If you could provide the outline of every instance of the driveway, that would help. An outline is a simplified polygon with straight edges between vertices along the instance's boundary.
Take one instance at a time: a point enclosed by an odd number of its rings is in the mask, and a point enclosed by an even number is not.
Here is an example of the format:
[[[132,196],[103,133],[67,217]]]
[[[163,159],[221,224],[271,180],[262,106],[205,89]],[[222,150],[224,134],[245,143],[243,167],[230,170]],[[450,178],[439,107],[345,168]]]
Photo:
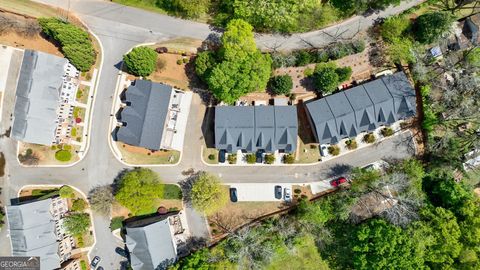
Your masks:
[[[14,198],[21,187],[28,184],[69,184],[77,187],[86,193],[93,187],[99,185],[110,184],[125,166],[116,160],[108,145],[109,135],[109,120],[118,71],[117,67],[123,56],[134,45],[145,42],[156,42],[181,36],[204,39],[212,32],[208,25],[174,18],[133,8],[123,6],[105,1],[87,0],[81,1],[39,0],[37,1],[66,8],[67,3],[71,3],[70,7],[90,28],[98,37],[103,47],[103,62],[100,68],[100,77],[94,103],[90,141],[90,147],[83,160],[74,166],[63,168],[25,168],[20,166],[16,160],[16,142],[5,136],[0,137],[0,148],[7,160],[7,173],[3,180],[3,198]],[[205,110],[198,95],[194,95],[187,125],[189,132],[185,139],[183,157],[179,165],[170,167],[157,167],[151,168],[160,174],[164,182],[172,183],[184,180],[182,172],[191,169],[209,171],[218,175],[224,182],[232,183],[302,183],[326,179],[339,174],[349,166],[361,166],[383,158],[404,158],[411,155],[412,137],[408,132],[388,139],[376,145],[341,157],[312,166],[256,167],[210,167],[201,162],[201,146],[203,142],[201,126]],[[119,243],[108,229],[109,223],[107,219],[93,215],[97,241],[90,258],[97,255],[102,258],[101,264],[107,269],[118,269],[120,258],[114,254],[114,249]],[[298,42],[299,37],[310,39],[319,44],[327,41],[316,32],[294,35],[287,38],[267,35],[257,37],[259,47],[266,48],[281,43],[283,49],[304,48],[305,44]],[[10,118],[13,107],[14,92],[11,88],[5,95],[0,135],[9,130],[11,123],[5,120]],[[205,229],[198,224],[204,223],[203,217],[194,211],[187,209],[188,223],[196,235],[205,234]],[[398,12],[420,2],[415,0],[385,12]],[[365,27],[374,20],[373,16],[366,21],[362,20],[361,26]],[[0,239],[3,247],[8,243],[3,232]],[[357,23],[346,22],[340,26],[350,28]],[[324,31],[336,31],[330,28]]]

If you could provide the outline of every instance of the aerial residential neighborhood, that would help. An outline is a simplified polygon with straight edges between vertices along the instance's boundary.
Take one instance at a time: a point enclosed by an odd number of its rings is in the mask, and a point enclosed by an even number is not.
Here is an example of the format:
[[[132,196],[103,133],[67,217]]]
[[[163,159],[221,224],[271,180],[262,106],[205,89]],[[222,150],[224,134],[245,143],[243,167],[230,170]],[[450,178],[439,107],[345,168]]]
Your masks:
[[[253,1],[231,0],[173,1],[115,0],[4,0],[0,2],[0,212],[0,269],[82,270],[233,269],[480,269],[480,7],[477,1],[403,0]]]

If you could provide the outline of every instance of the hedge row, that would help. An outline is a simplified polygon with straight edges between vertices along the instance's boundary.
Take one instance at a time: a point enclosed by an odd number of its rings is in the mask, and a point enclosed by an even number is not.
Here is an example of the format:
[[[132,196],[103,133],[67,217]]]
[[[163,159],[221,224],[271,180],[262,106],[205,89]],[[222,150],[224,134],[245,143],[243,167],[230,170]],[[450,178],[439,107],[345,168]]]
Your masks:
[[[346,56],[362,52],[365,50],[365,43],[360,40],[346,43],[336,43],[321,49],[307,50],[301,50],[295,51],[291,53],[286,54],[278,53],[271,53],[273,68],[287,67],[296,66],[304,66],[308,64],[315,63],[320,63],[340,59]]]
[[[74,25],[60,20],[56,18],[39,18],[38,21],[42,28],[43,33],[54,40],[59,44],[64,55],[79,71],[88,71],[95,62],[96,58],[96,53],[94,49],[88,33],[84,30]]]

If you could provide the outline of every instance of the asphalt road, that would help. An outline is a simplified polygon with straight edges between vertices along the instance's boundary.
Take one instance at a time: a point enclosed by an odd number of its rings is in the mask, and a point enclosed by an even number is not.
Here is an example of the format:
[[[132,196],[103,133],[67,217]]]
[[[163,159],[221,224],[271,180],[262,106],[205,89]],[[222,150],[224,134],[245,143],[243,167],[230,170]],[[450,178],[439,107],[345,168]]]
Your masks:
[[[77,187],[86,193],[94,186],[112,183],[113,179],[126,167],[116,160],[108,147],[110,110],[118,72],[117,66],[122,59],[122,55],[135,45],[146,42],[156,42],[180,36],[204,39],[212,32],[208,25],[174,18],[133,8],[127,7],[104,1],[86,0],[82,1],[46,0],[37,1],[65,8],[70,1],[70,7],[89,27],[98,37],[103,46],[104,59],[101,69],[101,75],[95,99],[90,136],[90,147],[84,159],[74,166],[65,168],[26,168],[19,165],[16,160],[16,142],[6,137],[0,138],[0,148],[7,158],[6,176],[2,179],[4,187],[4,198],[14,198],[21,187],[28,184],[69,184]],[[161,176],[165,182],[178,182],[185,178],[182,172],[191,168],[208,171],[219,175],[223,181],[231,183],[236,182],[276,182],[301,183],[325,179],[339,174],[349,166],[361,166],[382,158],[403,158],[411,155],[412,138],[408,133],[393,137],[371,147],[313,166],[294,166],[274,167],[270,166],[252,167],[217,167],[207,166],[200,161],[203,141],[201,126],[205,108],[201,103],[199,97],[195,94],[188,122],[189,132],[185,139],[183,155],[180,165],[168,167],[153,167]],[[91,256],[98,255],[102,257],[102,265],[117,269],[122,257],[115,255],[114,250],[118,243],[108,229],[108,221],[102,217],[94,215],[97,243],[93,249]],[[306,43],[302,39],[321,45],[329,42],[322,30],[288,37],[267,35],[257,36],[258,45],[263,48],[276,47],[281,44],[280,49],[291,49],[305,47]],[[368,18],[355,18],[338,26],[347,29],[356,29],[358,24],[363,29],[369,26],[376,17],[396,13],[420,2],[415,0]],[[12,102],[7,102],[4,107],[0,133],[5,133],[11,123],[7,120],[12,109]],[[192,227],[201,226],[202,218],[192,218]],[[2,246],[7,243],[6,235],[2,232],[0,239]],[[203,228],[194,228],[198,234],[206,233]],[[14,93],[6,93],[6,100],[13,97]],[[323,31],[338,31],[336,26]],[[4,250],[0,248],[0,255],[7,255]]]

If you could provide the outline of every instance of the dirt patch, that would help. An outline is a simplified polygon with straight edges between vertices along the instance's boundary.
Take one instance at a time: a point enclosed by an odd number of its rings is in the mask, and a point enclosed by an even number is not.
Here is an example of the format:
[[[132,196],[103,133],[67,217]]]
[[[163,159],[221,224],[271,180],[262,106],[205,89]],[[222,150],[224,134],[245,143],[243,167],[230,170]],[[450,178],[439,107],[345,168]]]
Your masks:
[[[170,150],[159,150],[155,151],[147,149],[141,147],[137,147],[133,146],[117,141],[116,144],[122,155],[122,160],[128,163],[136,165],[147,164],[173,164],[178,162],[180,155],[180,151]]]
[[[173,200],[161,199],[157,199],[156,202],[156,208],[160,207],[164,207],[168,210],[181,210],[183,209],[183,205],[181,200]],[[133,216],[127,208],[121,205],[117,202],[114,202],[112,206],[112,212],[111,216],[113,217],[117,217],[121,216],[125,218],[126,219]]]
[[[197,54],[198,50],[198,48],[200,48],[202,44],[202,40],[195,39],[189,38],[176,38],[178,39],[174,39],[159,43],[156,44],[150,47],[154,48],[161,47],[166,47],[170,53],[176,53],[180,54],[185,53],[189,55],[196,54]]]
[[[213,239],[219,238],[226,233],[235,229],[261,216],[277,211],[286,207],[284,204],[277,202],[241,202],[233,203],[229,202],[222,210],[208,217],[208,220]]]
[[[0,177],[3,177],[5,174],[5,168],[6,162],[5,157],[3,153],[4,152],[0,152]]]
[[[475,188],[474,191],[475,194],[480,197],[480,188]]]
[[[192,65],[187,65],[191,60],[189,56],[183,56],[179,54],[167,53],[159,54],[157,58],[157,70],[147,78],[153,81],[165,83],[180,89],[184,90],[188,90],[189,86],[189,79],[186,73],[193,72],[193,70],[190,70]]]
[[[0,17],[4,20],[15,22],[7,28],[2,28],[0,25],[0,43],[10,46],[22,49],[32,49],[59,56],[59,57],[63,57],[63,56],[58,47],[49,41],[40,34],[41,29],[36,20],[17,15],[8,14],[0,11]]]
[[[75,162],[80,159],[76,152],[81,148],[79,146],[75,145],[68,146],[70,152],[71,152],[72,156],[70,160],[66,162],[61,162],[55,158],[55,153],[60,149],[56,146],[49,146],[19,142],[19,149],[18,154],[26,155],[28,149],[31,149],[31,156],[33,156],[35,160],[33,160],[30,158],[25,162],[22,163],[25,165],[30,165],[28,166],[37,165],[63,165],[70,164]]]

